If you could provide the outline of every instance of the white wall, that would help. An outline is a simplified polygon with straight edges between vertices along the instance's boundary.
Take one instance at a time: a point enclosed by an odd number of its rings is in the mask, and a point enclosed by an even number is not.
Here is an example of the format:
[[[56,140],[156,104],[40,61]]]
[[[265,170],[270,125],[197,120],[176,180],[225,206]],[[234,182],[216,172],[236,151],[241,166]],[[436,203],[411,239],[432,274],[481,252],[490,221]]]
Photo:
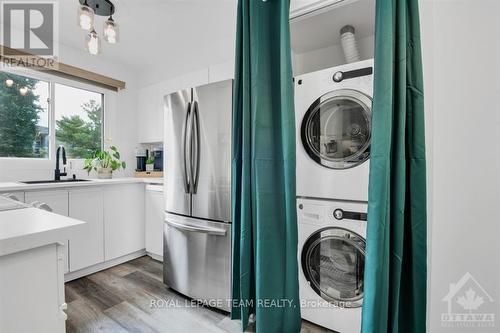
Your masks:
[[[493,332],[499,329],[457,328],[441,328],[441,314],[447,312],[446,303],[441,300],[448,291],[450,283],[455,283],[467,272],[471,273],[496,302],[491,305],[483,295],[484,304],[477,312],[497,312],[497,327],[500,313],[500,241],[500,221],[498,211],[500,203],[500,151],[497,145],[500,140],[500,107],[498,103],[500,92],[500,41],[497,36],[500,29],[500,2],[493,0],[470,1],[464,0],[421,0],[421,16],[425,82],[427,129],[428,133],[429,195],[429,280],[428,326],[429,332]]]
[[[160,32],[158,42],[165,46],[162,52],[178,54],[171,62],[161,62],[145,64],[144,69],[139,74],[138,82],[141,88],[170,81],[179,79],[187,74],[201,71],[213,66],[224,66],[229,62],[234,64],[234,57],[236,37],[236,19],[237,1],[233,0],[227,0],[218,2],[213,4],[218,10],[217,14],[211,13],[205,13],[203,19],[195,20],[190,20],[188,25],[180,27],[183,31],[179,32],[178,36],[189,36],[196,35],[188,40],[176,40],[162,39]],[[170,48],[177,50],[180,48],[186,50],[183,52],[171,52]],[[207,32],[212,32],[212,35],[207,37]],[[200,6],[197,11],[204,9]],[[214,30],[219,33],[213,35]],[[147,59],[147,52],[145,52],[145,59]]]
[[[136,117],[137,103],[137,74],[118,64],[104,61],[98,56],[91,56],[82,49],[78,50],[60,45],[59,55],[61,62],[99,73],[126,82],[126,89],[116,93],[108,90],[105,97],[105,138],[118,147],[128,165],[125,171],[116,172],[114,176],[131,176],[135,167],[134,149],[137,144]],[[50,156],[51,160],[34,160],[8,159],[0,158],[0,181],[35,180],[52,179],[55,166],[55,156]],[[70,174],[75,173],[79,177],[89,177],[82,169],[82,163],[73,163],[73,170],[69,170]]]

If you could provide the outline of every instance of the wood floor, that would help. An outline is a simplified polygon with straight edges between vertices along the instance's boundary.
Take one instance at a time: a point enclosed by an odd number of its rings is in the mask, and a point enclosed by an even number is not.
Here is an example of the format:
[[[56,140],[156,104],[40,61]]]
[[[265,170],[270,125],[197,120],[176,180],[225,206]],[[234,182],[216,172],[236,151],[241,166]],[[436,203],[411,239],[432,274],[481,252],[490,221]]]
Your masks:
[[[172,291],[162,283],[162,264],[150,258],[145,256],[83,278],[69,282],[65,285],[68,319],[66,323],[68,333],[81,332],[102,332],[119,333],[123,332],[146,333],[154,332],[181,333],[201,332],[205,333],[240,333],[240,322],[231,320],[226,313],[202,307],[193,307],[151,306],[156,302],[161,305],[168,301],[168,305],[177,304],[185,304],[186,298]],[[332,332],[307,322],[303,322],[301,333],[323,333]]]

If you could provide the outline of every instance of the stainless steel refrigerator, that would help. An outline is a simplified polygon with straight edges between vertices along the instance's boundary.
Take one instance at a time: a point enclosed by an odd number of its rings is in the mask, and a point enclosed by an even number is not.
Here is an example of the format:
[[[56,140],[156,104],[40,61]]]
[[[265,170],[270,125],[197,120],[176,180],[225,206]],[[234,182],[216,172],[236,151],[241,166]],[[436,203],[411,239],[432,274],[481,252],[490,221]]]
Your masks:
[[[212,301],[210,305],[228,310],[228,301],[230,297],[231,239],[231,126],[232,104],[232,79],[184,90],[165,96],[165,201],[164,244],[164,282],[173,289],[194,299]]]

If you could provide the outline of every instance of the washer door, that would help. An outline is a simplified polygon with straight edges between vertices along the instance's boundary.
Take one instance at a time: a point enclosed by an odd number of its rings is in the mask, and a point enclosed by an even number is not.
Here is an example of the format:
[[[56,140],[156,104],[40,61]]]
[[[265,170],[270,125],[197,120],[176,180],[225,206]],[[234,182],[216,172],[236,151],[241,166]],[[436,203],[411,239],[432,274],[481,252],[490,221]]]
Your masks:
[[[301,256],[302,269],[306,279],[312,288],[319,296],[337,306],[349,308],[360,307],[362,304],[364,283],[363,282],[365,257],[365,240],[359,235],[347,229],[331,227],[319,230],[310,236],[304,245]]]
[[[371,111],[372,101],[370,97],[360,91],[349,89],[342,89],[330,92],[317,99],[310,107],[306,113],[302,122],[301,131],[302,143],[309,156],[318,163],[326,167],[334,169],[346,169],[359,165],[368,159],[370,155],[371,125]]]

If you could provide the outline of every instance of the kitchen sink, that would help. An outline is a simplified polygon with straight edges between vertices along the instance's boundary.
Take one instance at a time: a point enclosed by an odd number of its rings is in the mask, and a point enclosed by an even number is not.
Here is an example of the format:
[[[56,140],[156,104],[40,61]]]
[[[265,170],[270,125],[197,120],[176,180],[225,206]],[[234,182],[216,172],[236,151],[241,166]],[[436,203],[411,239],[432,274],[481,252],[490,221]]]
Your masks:
[[[66,179],[62,180],[49,180],[31,181],[21,181],[21,183],[28,184],[36,184],[55,183],[67,183],[78,182],[91,181],[88,179]]]

